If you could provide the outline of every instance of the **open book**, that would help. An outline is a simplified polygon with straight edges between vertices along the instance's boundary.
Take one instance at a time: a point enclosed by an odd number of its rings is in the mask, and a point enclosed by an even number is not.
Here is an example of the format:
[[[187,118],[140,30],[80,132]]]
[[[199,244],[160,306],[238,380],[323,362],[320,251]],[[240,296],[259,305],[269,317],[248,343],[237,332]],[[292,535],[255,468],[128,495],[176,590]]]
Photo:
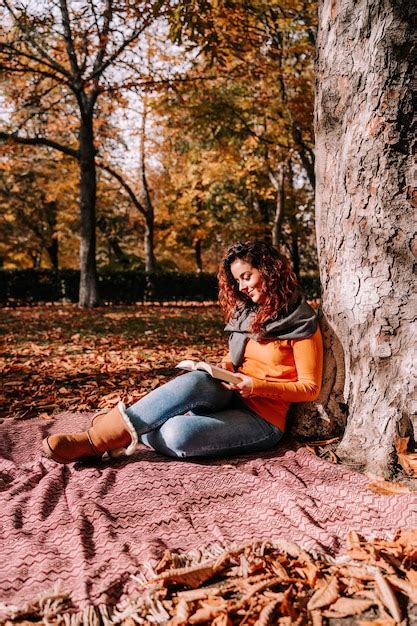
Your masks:
[[[197,362],[190,359],[187,359],[182,361],[176,365],[176,368],[182,369],[190,371],[196,370],[200,370],[205,371],[210,374],[213,378],[221,380],[230,383],[237,384],[241,382],[241,379],[232,372],[222,368],[210,364],[205,362]]]

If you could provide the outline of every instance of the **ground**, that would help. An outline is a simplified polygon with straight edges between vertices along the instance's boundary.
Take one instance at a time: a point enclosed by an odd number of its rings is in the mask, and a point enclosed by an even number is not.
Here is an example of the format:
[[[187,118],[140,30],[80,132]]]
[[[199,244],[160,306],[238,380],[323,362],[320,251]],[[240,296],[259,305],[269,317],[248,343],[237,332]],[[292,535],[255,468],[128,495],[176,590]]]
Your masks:
[[[27,418],[40,416],[46,419],[54,414],[66,410],[94,410],[113,406],[121,398],[127,405],[176,374],[175,365],[184,358],[203,358],[217,363],[228,349],[218,306],[208,304],[204,306],[176,306],[166,307],[154,306],[104,307],[93,309],[81,309],[74,305],[57,305],[0,309],[1,348],[0,367],[4,382],[0,397],[1,417]]]

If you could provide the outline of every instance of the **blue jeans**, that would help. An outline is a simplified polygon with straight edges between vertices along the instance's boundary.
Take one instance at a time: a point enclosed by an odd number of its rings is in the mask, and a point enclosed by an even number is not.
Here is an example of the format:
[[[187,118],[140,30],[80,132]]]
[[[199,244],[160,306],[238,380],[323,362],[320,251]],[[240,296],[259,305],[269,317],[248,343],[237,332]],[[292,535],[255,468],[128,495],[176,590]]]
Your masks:
[[[125,410],[142,442],[159,452],[167,455],[181,458],[201,456],[219,456],[246,453],[264,450],[275,446],[283,435],[282,431],[250,410],[238,394],[227,389],[218,381],[202,371],[194,371],[181,375],[156,389]]]

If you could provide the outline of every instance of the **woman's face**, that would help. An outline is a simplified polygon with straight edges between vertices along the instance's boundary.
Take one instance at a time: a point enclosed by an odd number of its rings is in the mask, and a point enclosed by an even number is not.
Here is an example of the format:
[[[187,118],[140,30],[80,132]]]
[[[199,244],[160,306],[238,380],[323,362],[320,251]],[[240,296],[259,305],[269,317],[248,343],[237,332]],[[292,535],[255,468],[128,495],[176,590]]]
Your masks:
[[[262,276],[258,269],[254,268],[250,263],[240,259],[236,259],[230,266],[231,272],[238,285],[238,288],[240,292],[248,296],[254,303],[258,303],[262,302],[264,281]]]

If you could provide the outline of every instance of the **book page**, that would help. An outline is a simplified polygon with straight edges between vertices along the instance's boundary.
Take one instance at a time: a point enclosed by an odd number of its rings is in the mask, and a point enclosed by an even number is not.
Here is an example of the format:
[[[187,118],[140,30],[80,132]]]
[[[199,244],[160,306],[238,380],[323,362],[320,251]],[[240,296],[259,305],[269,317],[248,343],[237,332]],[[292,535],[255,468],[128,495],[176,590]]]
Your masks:
[[[177,364],[176,367],[182,369],[189,371],[198,370],[205,371],[210,374],[213,378],[234,384],[238,384],[242,380],[232,372],[222,368],[210,364],[202,361],[198,362],[188,359],[186,359]]]

